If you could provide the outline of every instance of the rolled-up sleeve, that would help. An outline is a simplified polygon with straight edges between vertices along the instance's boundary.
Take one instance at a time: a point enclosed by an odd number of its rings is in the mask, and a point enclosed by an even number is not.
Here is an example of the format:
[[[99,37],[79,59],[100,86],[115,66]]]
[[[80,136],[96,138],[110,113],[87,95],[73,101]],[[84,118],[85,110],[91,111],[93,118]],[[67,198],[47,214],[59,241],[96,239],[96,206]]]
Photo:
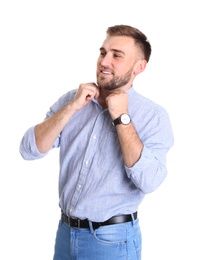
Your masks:
[[[139,160],[130,168],[125,166],[126,171],[127,175],[132,181],[136,186],[139,189],[144,193],[148,193],[152,192],[157,189],[166,177],[167,175],[166,156],[169,150],[174,144],[174,140],[172,128],[169,119],[168,115],[163,113],[163,115],[160,115],[160,118],[156,120],[155,119],[156,123],[152,125],[151,129],[148,129],[147,134],[141,138],[144,145],[142,153]]]
[[[26,131],[21,141],[19,149],[20,153],[23,158],[23,159],[28,160],[33,160],[41,158],[42,158],[48,153],[40,153],[38,149],[37,148],[35,140],[34,130],[35,126],[32,126]]]
[[[20,144],[19,151],[24,160],[33,160],[37,159],[42,158],[48,154],[48,152],[46,153],[40,153],[37,147],[35,139],[35,134],[34,132],[35,126],[31,126],[25,133],[22,139]],[[71,97],[72,99],[76,92],[76,90],[72,90],[71,92],[68,92],[59,98],[57,102],[56,102],[51,106],[49,111],[46,114],[45,120],[46,119],[50,117],[58,111],[66,104],[70,101]],[[52,148],[56,148],[60,146],[60,134],[53,143]]]

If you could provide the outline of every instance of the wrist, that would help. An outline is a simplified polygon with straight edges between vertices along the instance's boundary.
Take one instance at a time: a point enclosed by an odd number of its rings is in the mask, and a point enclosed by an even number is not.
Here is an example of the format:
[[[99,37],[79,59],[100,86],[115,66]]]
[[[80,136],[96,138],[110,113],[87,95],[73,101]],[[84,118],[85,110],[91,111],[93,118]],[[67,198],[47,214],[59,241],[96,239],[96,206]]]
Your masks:
[[[122,113],[120,116],[113,120],[112,124],[115,126],[120,124],[125,125],[126,125],[130,124],[131,120],[130,116],[128,116],[130,115],[126,113]]]

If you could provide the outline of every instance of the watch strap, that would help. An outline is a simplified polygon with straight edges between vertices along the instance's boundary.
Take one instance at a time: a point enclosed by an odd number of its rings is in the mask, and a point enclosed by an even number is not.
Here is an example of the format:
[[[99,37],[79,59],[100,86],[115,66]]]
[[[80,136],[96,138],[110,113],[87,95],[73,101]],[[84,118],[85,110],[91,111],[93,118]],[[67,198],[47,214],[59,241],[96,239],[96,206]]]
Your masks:
[[[119,124],[128,125],[131,121],[130,116],[127,114],[124,113],[122,114],[112,122],[114,126],[118,125]]]
[[[117,124],[121,124],[121,122],[120,117],[116,118],[113,122],[114,126],[119,125]]]

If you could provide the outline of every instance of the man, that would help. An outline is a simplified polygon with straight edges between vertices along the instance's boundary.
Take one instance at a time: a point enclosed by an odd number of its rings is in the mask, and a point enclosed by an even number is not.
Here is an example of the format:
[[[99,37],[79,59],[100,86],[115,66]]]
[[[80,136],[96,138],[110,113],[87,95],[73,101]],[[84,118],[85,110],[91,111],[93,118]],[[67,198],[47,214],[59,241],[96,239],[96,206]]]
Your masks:
[[[97,84],[93,82],[81,84],[78,89],[70,91],[61,97],[50,109],[43,122],[28,129],[23,137],[20,146],[20,153],[24,159],[31,160],[43,157],[53,148],[60,147],[59,203],[62,213],[58,228],[55,245],[54,260],[83,259],[101,260],[126,259],[130,260],[141,259],[141,234],[137,212],[140,204],[146,194],[154,191],[163,181],[167,175],[166,162],[166,155],[173,143],[173,133],[168,114],[164,108],[137,93],[133,87],[133,82],[136,76],[144,71],[151,54],[151,46],[145,35],[137,29],[127,25],[117,25],[107,28],[107,36],[100,49],[100,53],[97,63]]]

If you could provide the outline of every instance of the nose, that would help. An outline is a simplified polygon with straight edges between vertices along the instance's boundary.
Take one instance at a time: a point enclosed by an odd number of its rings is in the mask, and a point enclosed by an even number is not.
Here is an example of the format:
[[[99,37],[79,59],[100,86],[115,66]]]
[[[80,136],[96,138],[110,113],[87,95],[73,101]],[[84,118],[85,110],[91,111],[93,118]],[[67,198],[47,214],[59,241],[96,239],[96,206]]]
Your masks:
[[[101,62],[100,62],[102,66],[106,67],[110,65],[111,63],[111,59],[110,55],[106,54],[103,58],[102,56]]]

